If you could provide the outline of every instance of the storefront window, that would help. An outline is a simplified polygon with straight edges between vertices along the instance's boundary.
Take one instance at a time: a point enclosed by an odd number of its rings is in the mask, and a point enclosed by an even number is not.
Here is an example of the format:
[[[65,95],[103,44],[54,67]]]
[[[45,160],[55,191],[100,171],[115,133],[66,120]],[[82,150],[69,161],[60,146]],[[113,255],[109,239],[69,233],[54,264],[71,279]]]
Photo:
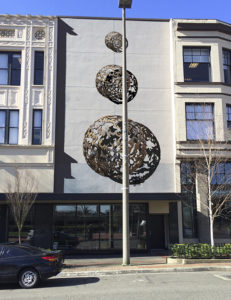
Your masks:
[[[196,204],[195,183],[195,175],[194,177],[195,167],[193,163],[194,162],[182,162],[181,165],[181,191],[184,196],[182,203],[182,207],[183,227],[183,234],[184,238],[194,238],[197,236],[196,217]]]
[[[76,205],[58,205],[56,206],[55,207],[54,213],[55,227],[53,233],[53,248],[56,249],[64,249],[62,250],[76,248],[79,242],[76,230],[76,226],[75,222],[76,218]]]
[[[122,206],[119,204],[103,204],[79,205],[56,205],[54,212],[54,242],[53,247],[57,249],[68,249],[80,251],[85,250],[93,250],[122,249]],[[147,205],[143,204],[137,204],[135,205],[130,205],[130,235],[131,249],[146,249],[146,229],[147,209]]]
[[[214,231],[214,237],[218,239],[223,239],[227,238],[230,239],[231,237],[231,222],[230,215],[227,214],[227,218],[223,218],[221,217],[215,218],[214,223],[214,227],[213,225]]]
[[[33,245],[34,231],[34,223],[35,209],[36,208],[32,207],[28,214],[24,223],[24,225],[21,232],[21,242],[28,242],[28,243]],[[18,242],[18,229],[16,224],[12,213],[10,209],[9,210],[9,214],[8,233],[8,242]]]

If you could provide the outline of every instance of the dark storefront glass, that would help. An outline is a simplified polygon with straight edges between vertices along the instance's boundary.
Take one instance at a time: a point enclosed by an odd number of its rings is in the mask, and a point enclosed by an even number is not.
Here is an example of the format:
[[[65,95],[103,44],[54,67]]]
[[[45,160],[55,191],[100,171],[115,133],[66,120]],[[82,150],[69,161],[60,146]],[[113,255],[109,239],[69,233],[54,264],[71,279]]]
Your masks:
[[[146,206],[142,205],[143,206],[137,205],[132,205],[130,208],[130,245],[131,249],[147,249],[146,236],[147,215],[147,210]]]
[[[55,208],[54,212],[55,226],[53,233],[53,240],[54,238],[53,247],[55,249],[59,248],[62,249],[67,249],[76,247],[78,244],[78,239],[77,235],[75,222],[76,218],[76,206],[74,205],[56,205]]]
[[[24,225],[21,232],[21,241],[23,242],[27,242],[31,244],[33,244],[34,232],[34,219],[35,211],[34,207],[32,207],[28,214],[24,223]],[[18,230],[12,214],[10,210],[9,209],[8,237],[8,242],[18,242]]]
[[[196,215],[196,200],[195,179],[194,173],[195,171],[195,167],[193,163],[194,162],[182,162],[181,165],[181,191],[184,196],[182,203],[183,228],[183,234],[184,238],[196,238],[197,236]]]
[[[56,205],[54,209],[54,238],[53,247],[59,249],[64,249],[82,251],[104,250],[115,249],[122,250],[122,216],[121,205],[117,204],[103,204],[79,205]],[[147,205],[143,204],[138,204],[136,205],[130,205],[130,233],[131,249],[146,249],[146,231],[147,209]]]

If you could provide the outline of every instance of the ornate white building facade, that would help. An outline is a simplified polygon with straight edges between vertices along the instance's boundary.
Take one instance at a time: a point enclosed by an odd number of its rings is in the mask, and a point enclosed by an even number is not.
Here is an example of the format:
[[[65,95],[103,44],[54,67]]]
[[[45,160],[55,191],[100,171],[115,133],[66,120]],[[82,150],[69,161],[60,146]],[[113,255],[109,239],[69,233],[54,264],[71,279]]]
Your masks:
[[[0,192],[6,192],[6,186],[11,177],[14,173],[16,167],[19,173],[28,170],[35,177],[38,184],[37,188],[39,192],[52,192],[54,183],[54,153],[55,127],[56,67],[56,48],[57,34],[56,19],[53,17],[9,15],[0,15],[0,120],[1,124],[0,151],[0,173],[1,179]]]

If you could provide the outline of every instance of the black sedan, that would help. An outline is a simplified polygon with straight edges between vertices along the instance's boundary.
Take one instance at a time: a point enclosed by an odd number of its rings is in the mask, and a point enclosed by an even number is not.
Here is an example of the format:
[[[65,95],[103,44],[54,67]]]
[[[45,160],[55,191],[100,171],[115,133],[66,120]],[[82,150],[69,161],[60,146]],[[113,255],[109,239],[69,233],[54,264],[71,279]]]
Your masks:
[[[43,280],[56,275],[61,271],[63,263],[62,253],[57,251],[48,251],[42,250],[38,248],[25,245],[0,244],[0,282],[18,282],[21,287],[26,288],[31,288],[36,286],[40,280]]]

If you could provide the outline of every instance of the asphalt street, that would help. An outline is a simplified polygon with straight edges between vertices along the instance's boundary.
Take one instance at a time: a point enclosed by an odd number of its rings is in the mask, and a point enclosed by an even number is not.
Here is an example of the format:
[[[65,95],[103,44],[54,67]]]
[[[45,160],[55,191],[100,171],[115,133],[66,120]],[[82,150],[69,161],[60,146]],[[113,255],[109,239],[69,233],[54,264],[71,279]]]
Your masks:
[[[130,299],[134,300],[139,299],[159,299],[167,300],[170,299],[184,299],[188,300],[195,299],[199,300],[202,299],[226,300],[231,299],[231,272],[186,272],[176,273],[144,274],[136,274],[112,275],[89,277],[78,277],[61,278],[54,277],[43,283],[37,288],[29,290],[18,288],[17,285],[5,284],[0,284],[0,300],[36,300],[40,299],[47,300],[62,300],[91,299],[97,300],[112,299]]]

